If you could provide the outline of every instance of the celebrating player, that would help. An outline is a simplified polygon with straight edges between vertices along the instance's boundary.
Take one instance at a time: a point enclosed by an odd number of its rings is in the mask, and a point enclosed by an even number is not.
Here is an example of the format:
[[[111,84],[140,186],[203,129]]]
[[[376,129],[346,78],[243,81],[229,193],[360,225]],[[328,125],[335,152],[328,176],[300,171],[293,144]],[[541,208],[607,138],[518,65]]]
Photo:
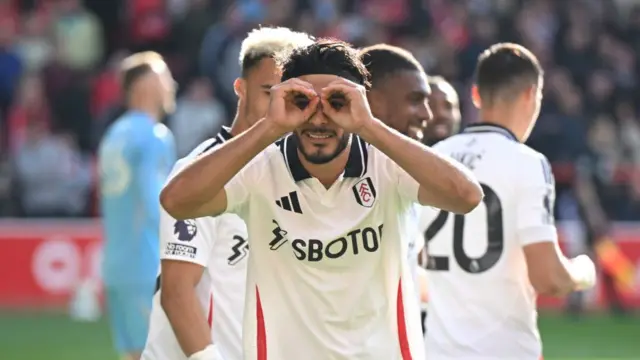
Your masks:
[[[442,210],[426,229],[425,237],[428,242],[428,273],[429,295],[426,346],[428,359],[540,359],[542,350],[536,322],[536,294],[561,295],[594,286],[595,270],[592,261],[584,255],[568,261],[559,250],[553,216],[554,180],[547,159],[524,144],[538,116],[542,97],[542,70],[535,56],[522,46],[505,43],[492,46],[480,55],[476,70],[476,83],[471,91],[474,103],[480,110],[481,122],[468,127],[460,134],[438,143],[436,149],[459,160],[475,173],[484,191],[483,204],[467,215],[454,215]]]
[[[99,150],[100,184],[101,203],[105,233],[103,277],[109,314],[116,348],[123,355],[137,360],[145,343],[158,263],[159,193],[175,159],[175,149],[173,137],[168,129],[159,122],[174,106],[175,84],[167,66],[159,54],[151,52],[143,52],[131,56],[124,60],[122,67],[122,81],[128,111],[108,128]]]
[[[410,359],[423,357],[422,339],[415,301],[404,302],[408,292],[404,285],[408,276],[405,245],[400,240],[414,230],[409,212],[414,202],[440,207],[457,213],[467,213],[481,201],[482,192],[468,170],[389,128],[372,116],[366,98],[367,73],[355,50],[341,42],[321,41],[292,53],[283,64],[282,83],[273,87],[267,115],[247,131],[193,162],[167,183],[160,198],[167,212],[180,219],[234,212],[247,222],[251,247],[243,334],[245,359]],[[276,147],[268,146],[284,135]]]
[[[423,141],[426,145],[432,146],[441,141],[457,133],[459,129],[461,118],[459,100],[457,93],[453,86],[441,76],[430,76],[428,80],[431,92],[428,97],[429,105],[433,113],[433,118],[426,130]]]
[[[418,141],[422,141],[427,126],[433,117],[427,99],[431,92],[425,72],[420,64],[411,53],[401,48],[384,44],[378,44],[360,50],[361,59],[370,75],[371,81],[371,89],[367,94],[372,113],[376,117],[392,128]],[[418,288],[418,254],[424,242],[419,240],[420,248],[416,246],[416,236],[410,236],[402,241],[407,241],[409,264],[417,298],[420,298]],[[415,206],[416,222],[421,210],[420,206]]]
[[[162,209],[160,235],[162,245],[160,291],[154,299],[149,335],[142,359],[155,360],[176,360],[188,358],[192,360],[242,360],[241,328],[245,293],[247,256],[248,252],[247,231],[244,223],[236,214],[226,214],[215,218],[209,217],[190,220],[175,220]],[[233,84],[239,98],[237,114],[230,129],[223,128],[215,138],[206,141],[177,163],[172,173],[178,171],[200,154],[221,144],[244,131],[265,115],[269,102],[270,87],[280,82],[280,74],[273,59],[277,53],[289,51],[296,47],[310,45],[313,41],[308,35],[283,28],[264,27],[252,31],[242,43],[239,58],[242,74]]]
[[[372,87],[367,95],[373,115],[394,129],[421,142],[427,123],[433,118],[427,99],[430,93],[427,77],[421,65],[411,53],[401,48],[384,44],[378,44],[361,50],[360,54],[362,61],[370,74]]]

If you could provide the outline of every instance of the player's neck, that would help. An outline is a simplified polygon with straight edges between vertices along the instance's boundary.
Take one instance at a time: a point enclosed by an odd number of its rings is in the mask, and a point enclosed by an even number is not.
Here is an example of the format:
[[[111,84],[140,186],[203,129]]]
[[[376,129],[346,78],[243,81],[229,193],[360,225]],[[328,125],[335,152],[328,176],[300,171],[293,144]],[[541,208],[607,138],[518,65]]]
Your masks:
[[[335,158],[329,162],[324,164],[315,164],[310,162],[298,151],[299,158],[303,166],[311,176],[319,180],[323,184],[326,189],[330,188],[344,171],[349,157],[350,147],[348,147]]]
[[[230,132],[233,137],[237,136],[245,131],[251,127],[245,120],[245,119],[237,114],[232,123],[230,128]]]
[[[486,124],[491,124],[500,126],[507,129],[513,133],[520,140],[522,136],[522,131],[517,124],[523,123],[519,117],[523,116],[519,112],[514,109],[481,109],[480,112],[480,122]]]
[[[143,113],[145,114],[155,121],[160,122],[162,118],[162,115],[158,109],[158,106],[154,104],[153,106],[143,101],[139,101],[131,100],[127,106],[129,111],[133,111]]]

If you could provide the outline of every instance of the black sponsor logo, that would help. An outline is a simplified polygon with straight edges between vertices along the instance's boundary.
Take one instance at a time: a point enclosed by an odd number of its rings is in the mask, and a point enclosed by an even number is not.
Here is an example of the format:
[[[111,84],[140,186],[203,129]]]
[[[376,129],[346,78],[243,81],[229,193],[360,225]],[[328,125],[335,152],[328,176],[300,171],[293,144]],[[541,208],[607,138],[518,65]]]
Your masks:
[[[195,247],[187,245],[174,243],[168,243],[165,251],[165,255],[175,256],[179,257],[183,257],[193,259],[195,258],[197,251]]]
[[[249,249],[249,245],[246,239],[236,234],[233,238],[234,244],[231,248],[232,254],[228,258],[228,264],[233,266],[238,263],[248,255]]]
[[[301,214],[303,213],[300,204],[297,193],[296,191],[292,191],[286,196],[282,197],[278,200],[275,201],[276,205],[281,208],[285,210],[290,211]]]
[[[371,253],[378,251],[382,240],[383,223],[376,228],[370,227],[366,227],[362,229],[356,229],[351,231],[342,237],[326,242],[316,239],[307,239],[309,240],[296,239],[292,241],[292,247],[296,258],[301,261],[317,262],[326,259],[335,259],[340,258],[348,254],[358,255],[364,252]]]
[[[271,221],[276,225],[274,226],[276,226],[272,232],[274,236],[274,237],[269,243],[270,248],[271,250],[275,250],[279,249],[282,245],[288,241],[286,237],[285,236],[287,235],[287,231],[283,230],[278,223],[274,220]]]

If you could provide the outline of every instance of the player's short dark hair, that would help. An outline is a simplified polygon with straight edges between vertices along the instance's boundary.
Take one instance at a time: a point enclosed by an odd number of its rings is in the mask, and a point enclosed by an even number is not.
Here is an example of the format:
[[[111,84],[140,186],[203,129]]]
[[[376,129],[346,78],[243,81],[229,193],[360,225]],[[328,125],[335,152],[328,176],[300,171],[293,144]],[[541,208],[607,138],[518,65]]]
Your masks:
[[[131,89],[137,80],[138,80],[148,73],[153,71],[154,62],[164,62],[163,58],[160,54],[150,51],[133,54],[122,61],[121,70],[121,86],[126,97],[130,93]]]
[[[425,72],[422,66],[410,52],[404,49],[386,44],[379,44],[361,49],[359,53],[362,61],[370,74],[372,85],[374,88],[379,81],[388,76],[392,75],[400,71],[412,71]]]
[[[295,49],[290,54],[279,61],[282,71],[282,81],[306,75],[317,74],[327,74],[339,76],[369,88],[369,73],[359,57],[357,50],[350,46],[349,44],[342,41],[330,39],[321,39],[316,42],[308,46]]]
[[[479,56],[475,72],[475,80],[480,96],[483,101],[491,102],[497,98],[508,100],[515,98],[532,85],[539,85],[543,75],[543,70],[534,54],[523,46],[512,43],[500,43],[492,46],[487,49]]]

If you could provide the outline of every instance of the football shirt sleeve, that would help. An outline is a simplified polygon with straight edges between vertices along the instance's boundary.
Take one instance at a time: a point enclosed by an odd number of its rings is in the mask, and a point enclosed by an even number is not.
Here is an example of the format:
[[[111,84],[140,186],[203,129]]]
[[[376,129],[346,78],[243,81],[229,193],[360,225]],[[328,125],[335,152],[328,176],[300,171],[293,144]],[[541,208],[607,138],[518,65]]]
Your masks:
[[[395,188],[401,199],[402,199],[410,203],[418,203],[418,197],[419,183],[414,179],[403,169],[396,163],[380,151],[376,149],[377,155],[381,157],[384,171],[388,176],[391,183],[392,188]]]
[[[527,159],[519,167],[518,179],[515,183],[515,196],[517,196],[517,230],[520,243],[524,246],[529,244],[548,241],[557,242],[557,233],[554,221],[553,213],[555,197],[555,184],[550,164],[544,156],[539,155],[539,157]]]
[[[263,161],[267,161],[266,157],[261,153],[253,159],[243,168],[225,185],[224,189],[226,193],[227,201],[227,208],[225,212],[230,213],[234,213],[238,215],[242,218],[251,194],[256,188],[265,185],[260,183],[262,168],[264,166]]]
[[[160,228],[159,232],[160,238],[161,250],[160,259],[176,260],[199,264],[204,267],[207,266],[213,239],[211,232],[211,223],[217,220],[211,217],[186,220],[177,220],[170,216],[162,207],[160,210]]]

